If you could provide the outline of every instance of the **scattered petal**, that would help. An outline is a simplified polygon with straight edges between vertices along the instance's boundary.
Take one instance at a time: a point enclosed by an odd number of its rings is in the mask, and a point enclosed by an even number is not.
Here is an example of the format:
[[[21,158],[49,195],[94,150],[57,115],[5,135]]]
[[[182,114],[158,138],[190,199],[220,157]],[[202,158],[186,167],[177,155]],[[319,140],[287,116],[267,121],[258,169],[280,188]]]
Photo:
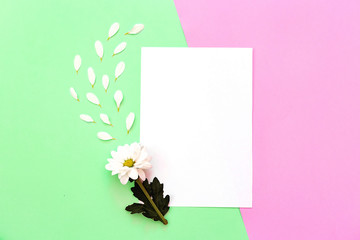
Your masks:
[[[80,117],[80,119],[86,122],[91,123],[95,123],[95,122],[92,118],[91,116],[85,114],[81,114]]]
[[[119,28],[119,23],[116,22],[112,24],[109,30],[108,36],[107,40],[108,40],[118,32]]]
[[[119,90],[117,90],[114,95],[114,99],[116,103],[118,112],[119,112],[120,105],[123,99],[123,95],[121,91]]]
[[[119,53],[120,53],[125,49],[127,44],[126,42],[123,42],[121,43],[115,48],[112,56],[114,56]]]
[[[130,34],[130,35],[134,35],[139,33],[144,29],[144,25],[142,24],[135,24],[131,30],[129,32],[125,33],[125,35]]]
[[[103,48],[102,44],[98,39],[95,43],[95,49],[97,54],[100,58],[101,62],[102,61],[103,55]]]
[[[74,59],[74,67],[76,71],[77,75],[79,70],[79,69],[81,65],[81,59],[80,55],[76,55]]]
[[[74,88],[71,87],[70,90],[70,92],[72,96],[75,100],[79,101],[77,94]]]
[[[87,93],[86,98],[87,96],[88,101],[90,101],[92,103],[97,105],[101,107],[100,103],[96,95],[92,93]]]
[[[118,63],[115,70],[115,82],[119,76],[124,72],[125,67],[125,63],[122,61]]]
[[[135,114],[132,112],[127,116],[126,123],[127,132],[129,135],[129,132],[133,124],[135,118]]]
[[[100,115],[100,119],[106,124],[111,125],[109,126],[113,126],[110,121],[108,115],[101,113]]]
[[[94,86],[96,77],[94,71],[92,67],[89,67],[88,70],[88,77],[89,81],[92,86],[93,89]]]
[[[109,85],[109,79],[108,75],[103,75],[102,79],[102,83],[105,90],[106,93]]]
[[[97,137],[101,140],[107,141],[108,140],[114,140],[116,139],[112,137],[109,133],[105,132],[98,132]]]

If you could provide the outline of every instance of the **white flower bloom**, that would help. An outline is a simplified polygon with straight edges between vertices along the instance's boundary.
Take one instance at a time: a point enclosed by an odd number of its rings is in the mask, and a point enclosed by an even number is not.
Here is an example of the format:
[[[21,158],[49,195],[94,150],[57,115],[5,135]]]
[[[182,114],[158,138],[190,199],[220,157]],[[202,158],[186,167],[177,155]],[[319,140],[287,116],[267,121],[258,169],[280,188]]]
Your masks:
[[[95,49],[97,54],[100,58],[101,62],[102,61],[103,55],[103,48],[102,44],[98,39],[95,43]]]
[[[108,75],[103,75],[102,79],[102,83],[105,90],[106,93],[109,85],[109,79]]]
[[[109,30],[108,36],[107,40],[108,40],[118,32],[119,28],[119,23],[116,22],[112,24]]]
[[[109,133],[105,132],[98,132],[97,137],[101,140],[107,141],[108,140],[116,140],[116,139],[112,137]]]
[[[119,112],[120,105],[123,99],[123,95],[121,91],[119,90],[117,90],[114,95],[114,99],[116,103],[118,112]]]
[[[127,133],[129,134],[129,132],[133,124],[135,118],[135,114],[132,112],[131,111],[127,117],[126,122]]]
[[[91,123],[95,123],[95,122],[92,118],[91,116],[85,114],[81,114],[80,117],[80,119],[86,122]]]
[[[119,53],[120,53],[125,49],[127,44],[125,43],[127,42],[123,42],[118,45],[117,46],[114,51],[112,56],[114,56]]]
[[[70,92],[72,96],[75,100],[79,101],[77,94],[74,88],[71,87],[70,90]]]
[[[151,164],[150,162],[151,158],[148,154],[144,147],[137,143],[133,143],[130,145],[127,144],[123,146],[119,146],[116,151],[111,151],[112,158],[109,158],[108,161],[109,162],[105,167],[107,170],[112,171],[112,175],[118,174],[119,179],[122,184],[126,184],[130,178],[136,180],[139,176],[143,180],[146,178],[144,170],[151,168]]]
[[[125,35],[130,34],[130,35],[134,35],[139,33],[144,29],[144,25],[142,24],[135,24],[131,30],[129,32],[125,33]]]
[[[121,62],[118,63],[115,70],[115,82],[119,76],[124,72],[125,67],[125,63],[121,61]]]
[[[80,55],[76,55],[74,59],[74,67],[76,71],[77,74],[81,65],[81,59]]]
[[[100,115],[100,119],[106,124],[112,126],[113,126],[110,121],[108,115],[101,113]]]
[[[94,87],[96,76],[92,67],[89,67],[88,70],[88,77],[89,81],[92,86],[92,88]]]

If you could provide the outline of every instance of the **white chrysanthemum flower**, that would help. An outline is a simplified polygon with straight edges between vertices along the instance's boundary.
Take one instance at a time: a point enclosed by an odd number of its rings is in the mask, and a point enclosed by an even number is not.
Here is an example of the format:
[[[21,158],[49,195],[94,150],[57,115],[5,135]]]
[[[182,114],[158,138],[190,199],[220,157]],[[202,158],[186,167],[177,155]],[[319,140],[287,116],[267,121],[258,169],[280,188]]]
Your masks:
[[[122,184],[126,184],[130,178],[136,180],[139,176],[143,180],[146,178],[144,170],[151,168],[151,164],[150,162],[151,158],[148,154],[144,147],[137,143],[133,143],[130,145],[127,144],[123,146],[119,146],[116,151],[111,151],[112,158],[108,159],[108,163],[105,167],[107,170],[112,171],[112,175],[118,174],[119,179]]]

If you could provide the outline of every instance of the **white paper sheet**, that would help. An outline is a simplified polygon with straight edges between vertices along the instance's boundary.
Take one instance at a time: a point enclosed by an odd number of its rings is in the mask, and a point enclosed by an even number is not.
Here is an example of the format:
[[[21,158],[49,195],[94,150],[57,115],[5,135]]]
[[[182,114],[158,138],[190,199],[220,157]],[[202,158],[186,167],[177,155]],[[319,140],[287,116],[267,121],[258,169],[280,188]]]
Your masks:
[[[165,185],[165,193],[171,196],[170,206],[218,207],[252,207],[252,49],[248,48],[142,48],[141,65],[141,104],[140,127],[140,142],[145,145],[152,156],[153,169],[149,172],[151,180],[156,175]]]

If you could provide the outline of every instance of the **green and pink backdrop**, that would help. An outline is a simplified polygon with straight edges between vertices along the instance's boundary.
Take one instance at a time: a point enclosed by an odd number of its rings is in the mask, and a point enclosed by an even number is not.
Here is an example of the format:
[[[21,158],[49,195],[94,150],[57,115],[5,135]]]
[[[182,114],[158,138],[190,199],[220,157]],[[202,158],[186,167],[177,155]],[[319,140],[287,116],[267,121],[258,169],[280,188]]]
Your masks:
[[[224,0],[174,0],[153,0],[87,1],[3,0],[0,6],[0,28],[1,32],[0,85],[0,239],[177,239],[249,239],[253,240],[302,239],[360,239],[360,162],[360,126],[359,82],[360,30],[359,1],[342,1]],[[113,71],[113,63],[101,65],[89,50],[100,36],[106,39],[108,28],[115,21],[119,21],[121,31],[127,32],[135,23],[143,23],[146,29],[136,38],[128,38],[131,44],[123,58],[128,66],[123,78],[128,79],[120,83],[127,95],[125,109],[140,114],[140,47],[250,47],[254,49],[253,78],[253,209],[172,207],[167,215],[170,224],[165,226],[124,211],[125,206],[134,200],[130,193],[130,185],[123,186],[104,169],[108,155],[117,145],[139,140],[139,122],[135,121],[131,135],[119,139],[120,142],[100,143],[94,134],[101,128],[94,126],[91,130],[78,119],[80,111],[92,111],[88,105],[75,104],[68,92],[70,86],[78,84],[84,76],[74,74],[73,56],[80,53],[84,62],[98,67],[104,72]],[[109,41],[105,51],[113,49],[117,43]]]

